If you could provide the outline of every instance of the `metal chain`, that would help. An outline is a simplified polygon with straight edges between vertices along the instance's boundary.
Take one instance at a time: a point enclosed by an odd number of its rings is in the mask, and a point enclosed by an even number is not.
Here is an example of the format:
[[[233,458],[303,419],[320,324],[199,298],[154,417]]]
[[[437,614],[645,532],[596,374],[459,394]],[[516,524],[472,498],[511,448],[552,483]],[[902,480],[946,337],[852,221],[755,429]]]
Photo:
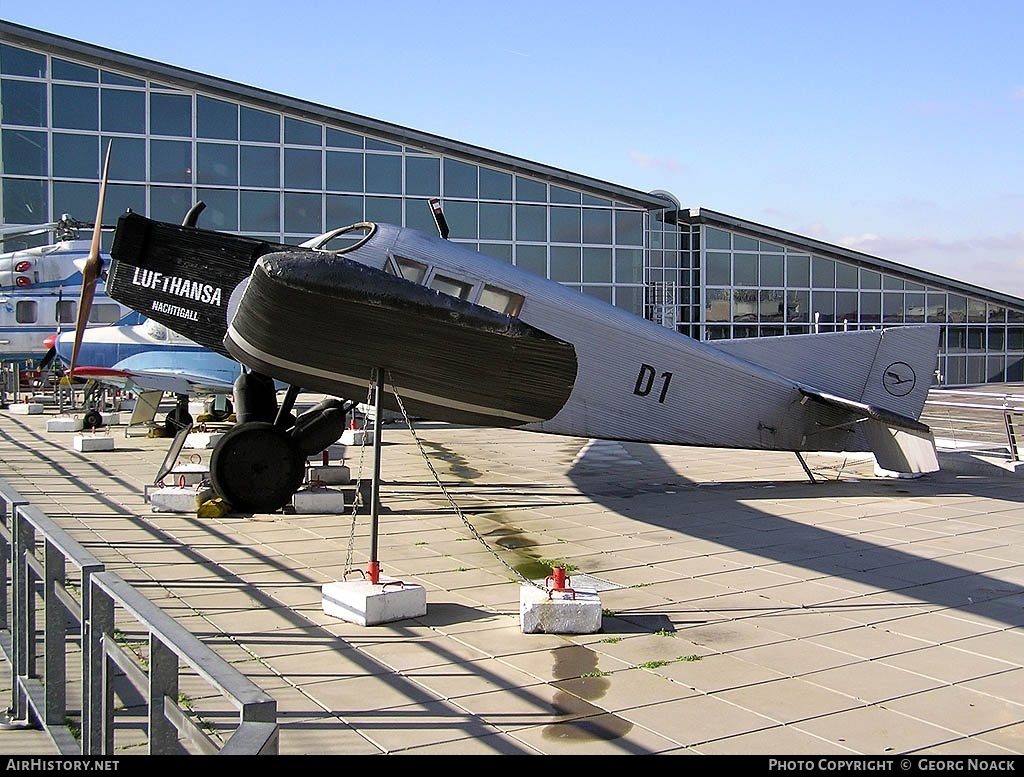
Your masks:
[[[366,443],[366,415],[364,412],[363,425],[360,446],[359,459],[351,517],[350,531],[347,550],[343,572],[345,574],[352,569],[356,525],[358,512],[363,503],[361,487],[364,458]],[[370,407],[375,387],[375,379],[372,375],[368,385],[366,406]],[[354,418],[355,407],[352,412]]]
[[[526,577],[510,565],[488,544],[466,517],[441,481],[422,443],[415,430],[398,391],[398,388],[392,376],[388,374],[393,393],[404,420],[421,454],[437,485],[448,502],[470,532],[493,557],[513,574],[518,579],[539,589],[547,591],[545,587]]]

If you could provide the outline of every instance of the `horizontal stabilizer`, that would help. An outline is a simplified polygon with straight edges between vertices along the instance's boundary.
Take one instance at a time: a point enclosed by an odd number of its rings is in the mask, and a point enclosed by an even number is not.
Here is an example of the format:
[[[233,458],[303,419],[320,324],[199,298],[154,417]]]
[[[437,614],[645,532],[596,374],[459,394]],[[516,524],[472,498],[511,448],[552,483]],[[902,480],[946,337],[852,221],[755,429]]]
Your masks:
[[[911,417],[878,407],[829,394],[802,385],[798,390],[806,397],[859,415],[865,419],[870,419],[881,422],[885,426],[904,430],[917,434],[930,434],[930,428],[925,424]]]

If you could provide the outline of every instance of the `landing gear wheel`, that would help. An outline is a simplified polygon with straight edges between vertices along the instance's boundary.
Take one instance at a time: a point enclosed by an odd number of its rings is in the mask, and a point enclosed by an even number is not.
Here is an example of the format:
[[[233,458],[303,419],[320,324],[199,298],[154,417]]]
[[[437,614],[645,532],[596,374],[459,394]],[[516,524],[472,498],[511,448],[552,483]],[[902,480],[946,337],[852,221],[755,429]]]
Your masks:
[[[305,472],[305,459],[295,441],[287,432],[269,422],[249,422],[234,427],[225,433],[214,449],[210,462],[211,482],[216,493],[234,509],[242,512],[263,513],[273,512],[285,506],[302,483]]]
[[[214,422],[224,422],[235,412],[231,402],[227,401],[222,408],[216,408],[215,406],[211,405],[209,412],[209,419]]]
[[[101,427],[103,424],[102,414],[98,411],[93,409],[86,412],[83,417],[83,429],[95,429]]]
[[[164,424],[165,428],[170,434],[175,435],[182,429],[191,428],[193,424],[193,420],[191,416],[188,412],[177,407],[166,415]]]

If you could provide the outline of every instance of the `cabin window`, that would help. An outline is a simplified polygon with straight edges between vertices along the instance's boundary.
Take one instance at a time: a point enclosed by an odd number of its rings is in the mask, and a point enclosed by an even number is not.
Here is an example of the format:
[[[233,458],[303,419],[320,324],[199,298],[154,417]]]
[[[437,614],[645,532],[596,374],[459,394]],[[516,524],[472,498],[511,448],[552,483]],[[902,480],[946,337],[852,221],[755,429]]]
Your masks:
[[[480,305],[509,316],[518,316],[525,298],[518,294],[493,286],[485,285],[478,301]]]
[[[121,319],[120,306],[115,304],[102,303],[96,304],[90,309],[89,321],[93,323],[107,324],[116,322]]]
[[[17,301],[16,310],[16,319],[17,323],[35,323],[38,319],[38,306],[36,301],[30,300]]]
[[[418,284],[422,284],[426,275],[427,267],[425,264],[402,257],[394,257],[394,262],[397,269],[397,274],[404,279]]]
[[[77,314],[77,302],[65,300],[57,303],[56,310],[56,319],[57,323],[71,323],[75,322]]]
[[[431,279],[430,286],[433,290],[465,300],[468,299],[469,295],[473,288],[473,284],[464,282],[452,277],[437,274]]]

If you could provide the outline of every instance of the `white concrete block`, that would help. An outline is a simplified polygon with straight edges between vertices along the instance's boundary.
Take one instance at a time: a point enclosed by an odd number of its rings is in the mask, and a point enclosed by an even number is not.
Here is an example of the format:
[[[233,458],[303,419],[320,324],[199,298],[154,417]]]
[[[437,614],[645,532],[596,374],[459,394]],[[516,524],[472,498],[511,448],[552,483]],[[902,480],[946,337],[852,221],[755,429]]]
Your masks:
[[[185,448],[194,449],[210,449],[216,446],[217,442],[224,436],[224,432],[191,432],[186,438],[184,445]]]
[[[374,438],[374,433],[372,429],[348,429],[343,432],[340,442],[344,445],[349,446],[372,445]]]
[[[301,488],[293,494],[292,505],[296,513],[302,514],[333,513],[345,513],[345,493],[339,490],[327,487]]]
[[[350,469],[347,465],[335,463],[326,463],[309,461],[307,464],[306,479],[308,483],[330,485],[347,484],[351,482],[351,474]]]
[[[425,589],[419,585],[406,583],[382,576],[376,584],[366,580],[332,582],[322,586],[322,606],[325,613],[359,625],[373,625],[426,615],[426,600]]]
[[[195,513],[203,503],[214,497],[213,489],[208,487],[187,486],[181,487],[175,486],[157,487],[153,486],[146,489],[146,499],[154,512]]]
[[[569,634],[588,634],[600,631],[602,619],[602,608],[599,596],[594,591],[550,591],[530,585],[522,585],[520,593],[521,632],[526,633]]]
[[[202,482],[209,477],[209,465],[202,463],[190,463],[176,464],[164,477],[167,484],[177,486],[191,486]]]
[[[48,432],[74,432],[83,430],[83,419],[78,417],[63,416],[55,418],[48,419],[46,423],[46,428]]]
[[[130,413],[125,414],[122,419],[122,412],[118,411],[114,411],[112,412],[107,412],[101,413],[102,420],[104,425],[120,425],[126,423],[129,418],[130,420]]]
[[[36,402],[27,402],[25,403],[14,403],[10,404],[8,409],[10,413],[18,415],[33,415],[43,413],[44,408],[43,404]]]
[[[106,434],[102,435],[89,434],[87,435],[76,435],[73,442],[75,450],[82,452],[105,451],[114,449],[114,438]]]

